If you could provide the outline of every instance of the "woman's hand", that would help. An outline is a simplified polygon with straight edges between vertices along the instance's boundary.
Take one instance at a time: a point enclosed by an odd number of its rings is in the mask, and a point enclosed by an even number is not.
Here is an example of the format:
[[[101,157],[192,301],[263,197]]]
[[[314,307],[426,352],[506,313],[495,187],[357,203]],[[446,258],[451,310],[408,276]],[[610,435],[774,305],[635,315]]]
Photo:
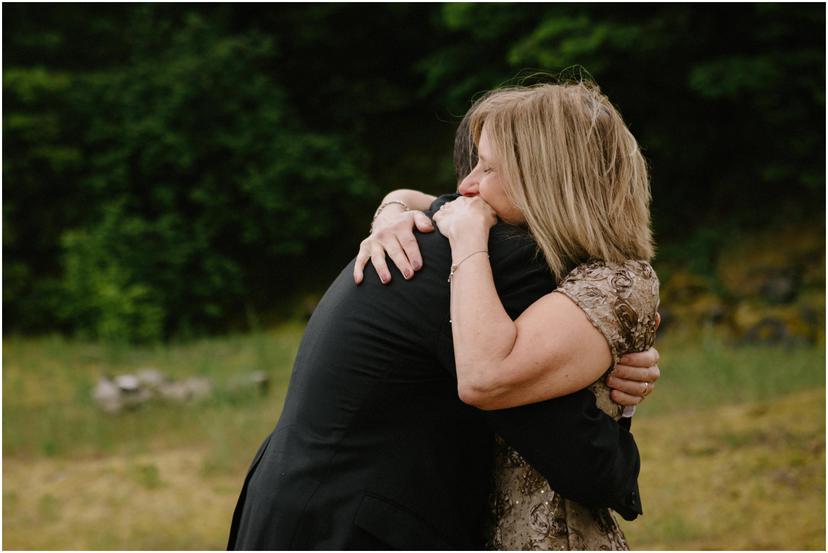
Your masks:
[[[468,197],[463,196],[443,205],[434,216],[434,221],[443,235],[453,242],[457,239],[467,237],[471,234],[482,233],[488,234],[489,229],[497,223],[497,216],[492,207],[478,196]]]
[[[355,262],[353,276],[356,284],[360,284],[364,279],[363,270],[370,259],[382,283],[387,284],[391,279],[391,274],[386,263],[386,253],[406,279],[410,279],[422,266],[422,258],[413,232],[414,226],[422,233],[432,232],[434,228],[430,218],[421,211],[401,211],[395,205],[390,205],[380,213],[372,225],[372,233],[362,241]]]

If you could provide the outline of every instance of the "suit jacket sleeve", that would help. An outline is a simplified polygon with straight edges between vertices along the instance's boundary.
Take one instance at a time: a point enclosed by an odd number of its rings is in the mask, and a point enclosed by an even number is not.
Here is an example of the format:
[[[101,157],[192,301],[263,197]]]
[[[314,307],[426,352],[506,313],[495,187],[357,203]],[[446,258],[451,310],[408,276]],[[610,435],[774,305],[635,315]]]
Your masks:
[[[642,513],[637,482],[640,466],[639,453],[632,434],[596,407],[594,397],[587,389],[565,397],[511,409],[483,412],[484,416],[491,427],[497,433],[547,479],[552,489],[566,497],[593,507],[610,507],[627,520],[632,520]]]
[[[610,507],[627,520],[632,520],[642,513],[642,509],[637,481],[640,468],[639,452],[627,421],[620,425],[597,407],[594,395],[587,389],[562,397],[514,408],[479,412],[489,426],[530,463],[548,481],[551,488],[567,498],[592,507]],[[451,335],[449,331],[439,338],[443,365],[455,372]]]

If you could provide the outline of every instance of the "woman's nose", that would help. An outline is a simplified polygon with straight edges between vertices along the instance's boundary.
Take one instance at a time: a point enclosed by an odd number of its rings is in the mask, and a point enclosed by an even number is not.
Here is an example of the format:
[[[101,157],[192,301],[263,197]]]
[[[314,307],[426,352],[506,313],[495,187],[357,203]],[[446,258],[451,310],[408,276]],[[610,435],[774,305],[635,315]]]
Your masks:
[[[458,193],[464,196],[474,196],[478,195],[478,183],[477,179],[470,175],[463,179],[458,187]]]

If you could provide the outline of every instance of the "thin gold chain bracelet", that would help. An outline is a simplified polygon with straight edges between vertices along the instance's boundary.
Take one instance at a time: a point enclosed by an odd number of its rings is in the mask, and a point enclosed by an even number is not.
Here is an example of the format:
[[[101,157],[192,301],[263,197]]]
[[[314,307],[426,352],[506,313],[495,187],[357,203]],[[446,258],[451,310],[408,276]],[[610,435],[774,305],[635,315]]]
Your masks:
[[[471,257],[477,254],[484,253],[488,254],[488,250],[481,250],[472,253],[468,255],[461,260],[457,264],[452,264],[450,268],[450,272],[448,278],[448,283],[451,283],[454,275],[457,270],[461,264]]]

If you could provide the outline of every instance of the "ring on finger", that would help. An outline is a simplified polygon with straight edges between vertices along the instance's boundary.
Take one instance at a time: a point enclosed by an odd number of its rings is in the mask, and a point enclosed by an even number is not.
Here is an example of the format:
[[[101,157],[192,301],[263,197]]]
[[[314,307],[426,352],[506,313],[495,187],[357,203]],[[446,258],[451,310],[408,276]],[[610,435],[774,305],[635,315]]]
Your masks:
[[[650,383],[648,382],[644,382],[645,386],[645,388],[643,393],[643,397],[647,397],[651,392]]]

